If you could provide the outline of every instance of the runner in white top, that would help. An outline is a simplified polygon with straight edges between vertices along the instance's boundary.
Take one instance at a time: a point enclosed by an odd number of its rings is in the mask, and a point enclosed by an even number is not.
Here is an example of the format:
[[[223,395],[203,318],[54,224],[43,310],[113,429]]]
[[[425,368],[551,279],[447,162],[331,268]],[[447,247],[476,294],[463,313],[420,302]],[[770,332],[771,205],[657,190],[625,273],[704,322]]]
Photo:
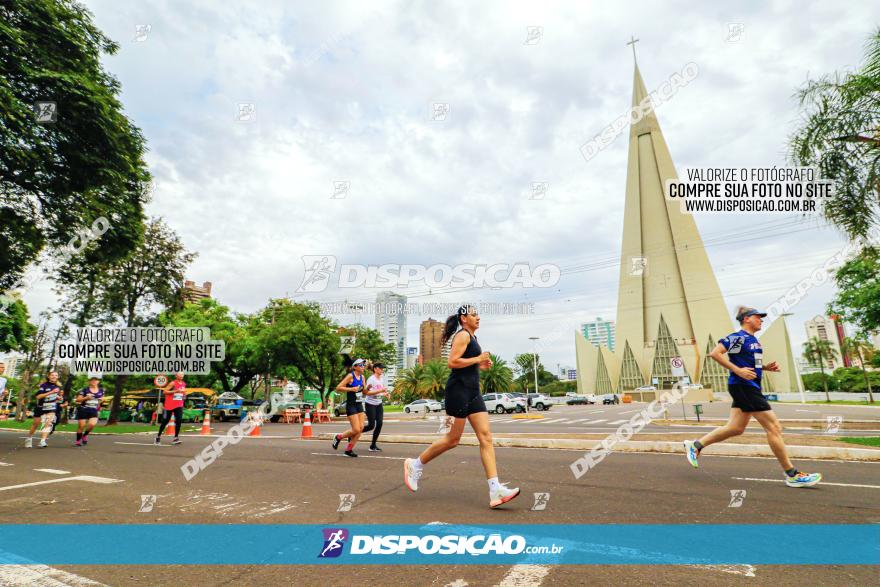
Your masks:
[[[383,375],[384,369],[384,365],[380,363],[373,364],[373,374],[368,378],[365,388],[366,415],[368,420],[367,426],[363,428],[363,433],[373,430],[372,440],[369,450],[372,452],[382,452],[376,443],[382,428],[384,408],[383,407],[383,396],[389,396],[386,388]]]

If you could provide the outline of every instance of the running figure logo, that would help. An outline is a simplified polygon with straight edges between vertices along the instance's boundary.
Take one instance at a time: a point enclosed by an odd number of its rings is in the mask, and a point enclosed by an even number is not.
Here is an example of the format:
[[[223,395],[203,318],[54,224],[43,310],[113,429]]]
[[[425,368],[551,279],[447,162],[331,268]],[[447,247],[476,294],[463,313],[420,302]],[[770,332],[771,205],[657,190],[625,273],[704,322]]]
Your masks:
[[[730,508],[736,508],[741,507],[747,494],[747,490],[730,490],[730,502],[728,506]]]
[[[157,495],[141,495],[141,505],[139,509],[139,513],[148,513],[152,511],[157,499]]]
[[[324,539],[323,548],[318,558],[335,558],[342,554],[344,543],[347,539],[349,535],[348,530],[341,528],[322,528]]]
[[[347,512],[351,510],[354,504],[356,499],[355,494],[339,494],[340,502],[338,507],[337,512]]]
[[[550,495],[549,493],[534,493],[534,504],[531,509],[533,511],[541,511],[545,509],[549,501]]]
[[[337,260],[335,256],[327,255],[304,255],[302,258],[305,270],[302,282],[296,291],[299,293],[311,293],[323,291],[326,289],[330,277],[336,269]]]
[[[826,434],[836,434],[839,432],[840,428],[843,423],[843,416],[835,415],[837,416],[826,416],[826,420],[825,431]]]

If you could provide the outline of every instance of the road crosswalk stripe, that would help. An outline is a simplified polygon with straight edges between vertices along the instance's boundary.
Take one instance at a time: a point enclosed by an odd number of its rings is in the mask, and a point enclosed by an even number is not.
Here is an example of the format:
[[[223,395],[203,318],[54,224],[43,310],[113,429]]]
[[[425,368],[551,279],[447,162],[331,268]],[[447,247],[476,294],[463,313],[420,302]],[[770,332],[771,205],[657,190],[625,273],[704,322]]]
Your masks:
[[[614,425],[621,424],[628,421],[629,420],[623,419],[621,420],[616,420],[612,422],[609,422],[609,424]]]

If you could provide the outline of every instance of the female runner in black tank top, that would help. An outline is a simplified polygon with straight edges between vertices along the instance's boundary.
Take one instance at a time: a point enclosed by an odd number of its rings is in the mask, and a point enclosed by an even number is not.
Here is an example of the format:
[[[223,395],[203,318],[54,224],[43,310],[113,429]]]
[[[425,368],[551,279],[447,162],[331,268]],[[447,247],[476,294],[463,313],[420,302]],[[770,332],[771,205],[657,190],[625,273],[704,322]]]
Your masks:
[[[351,457],[357,457],[353,450],[363,430],[365,417],[363,405],[364,377],[364,369],[367,362],[363,359],[357,359],[352,365],[351,370],[337,386],[336,391],[346,392],[346,414],[350,423],[350,429],[343,433],[335,436],[333,442],[333,449],[337,449],[342,439],[349,439],[344,455]]]
[[[451,339],[452,343],[447,365],[452,369],[445,389],[446,413],[452,420],[449,431],[444,437],[436,441],[416,459],[406,459],[404,463],[406,486],[416,492],[423,465],[458,445],[466,422],[470,423],[479,441],[481,460],[489,483],[490,507],[495,508],[515,498],[519,493],[519,488],[510,489],[498,481],[494,449],[487,410],[480,391],[480,370],[492,367],[491,353],[483,352],[474,333],[479,327],[480,318],[474,306],[462,305],[456,313],[448,318],[441,339],[442,345]]]

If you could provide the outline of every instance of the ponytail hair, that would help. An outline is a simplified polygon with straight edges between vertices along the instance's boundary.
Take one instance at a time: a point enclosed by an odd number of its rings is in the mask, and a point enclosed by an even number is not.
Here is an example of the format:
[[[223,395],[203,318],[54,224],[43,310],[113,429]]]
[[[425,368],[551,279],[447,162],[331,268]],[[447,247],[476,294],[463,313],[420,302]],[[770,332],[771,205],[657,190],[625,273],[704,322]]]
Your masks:
[[[445,324],[441,338],[441,345],[445,345],[459,329],[460,325],[461,316],[466,315],[475,307],[469,304],[464,304],[460,306],[455,314],[451,315],[446,319]]]

